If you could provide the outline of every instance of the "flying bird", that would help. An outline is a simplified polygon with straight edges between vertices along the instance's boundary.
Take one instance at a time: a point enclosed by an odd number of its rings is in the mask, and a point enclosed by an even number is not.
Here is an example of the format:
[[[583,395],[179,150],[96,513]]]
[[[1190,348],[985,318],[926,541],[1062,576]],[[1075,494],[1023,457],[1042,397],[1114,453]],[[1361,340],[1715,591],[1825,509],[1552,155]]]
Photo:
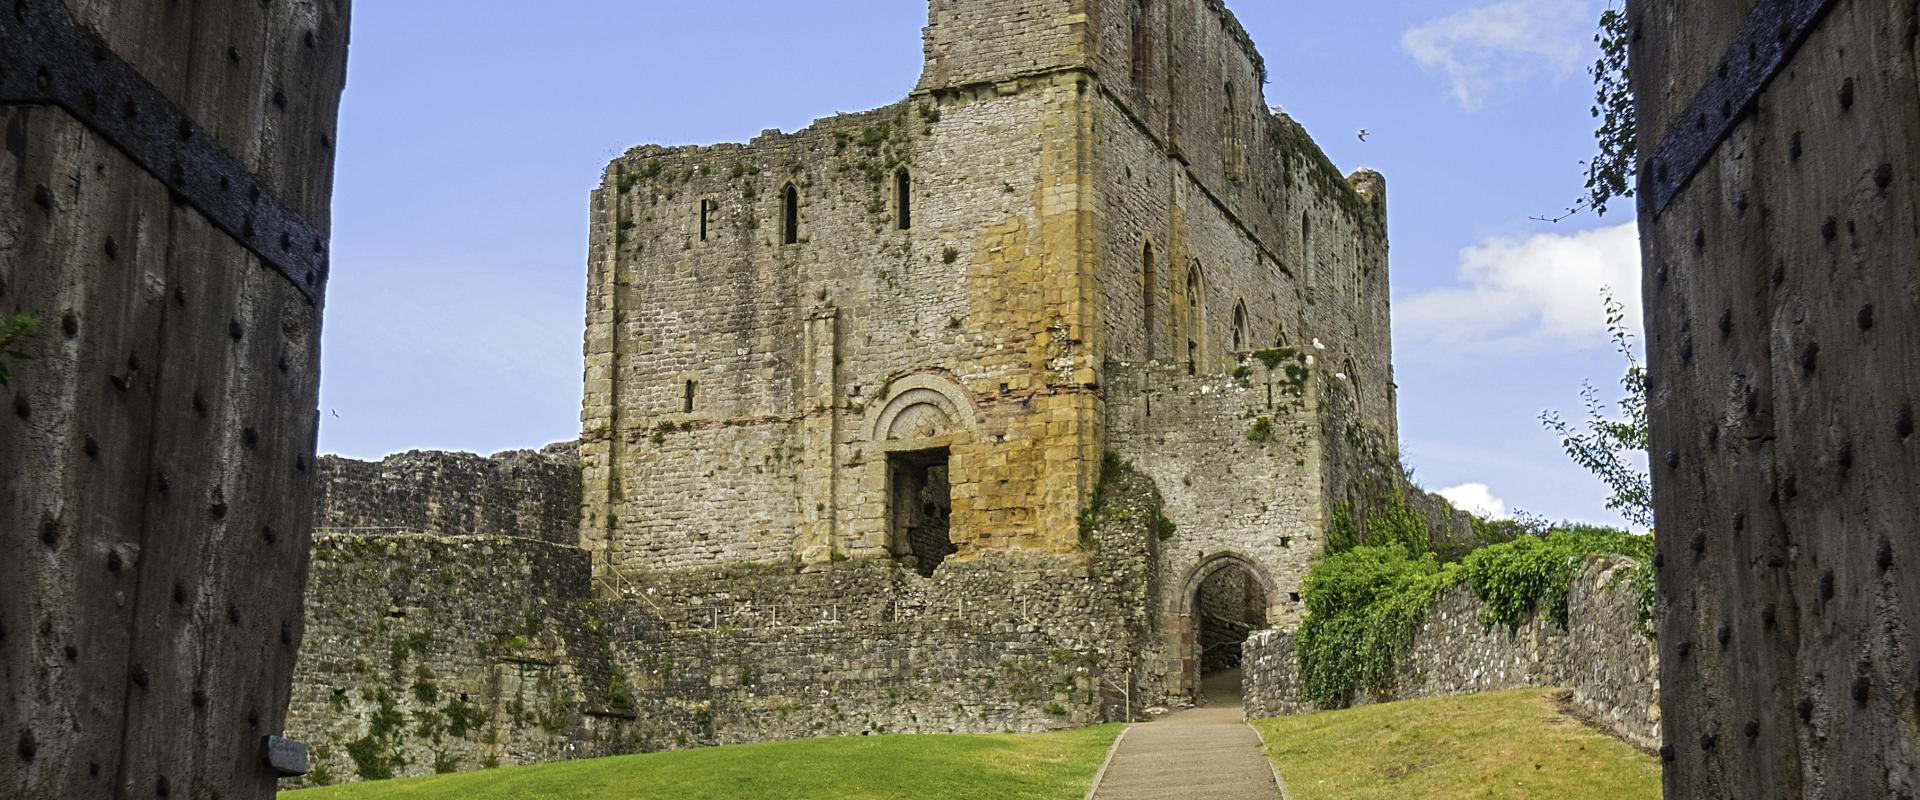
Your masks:
[[[1365,142],[1367,141],[1370,134],[1370,131],[1366,129],[1361,129],[1358,133],[1358,137],[1360,141]]]

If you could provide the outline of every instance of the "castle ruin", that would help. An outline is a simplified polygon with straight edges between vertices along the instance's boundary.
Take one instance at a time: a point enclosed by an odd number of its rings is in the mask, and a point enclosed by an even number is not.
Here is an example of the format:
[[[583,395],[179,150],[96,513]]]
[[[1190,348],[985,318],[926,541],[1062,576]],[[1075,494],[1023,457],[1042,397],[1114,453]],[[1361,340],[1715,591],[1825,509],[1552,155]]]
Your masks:
[[[611,163],[593,202],[581,442],[493,459],[413,453],[373,465],[329,459],[294,715],[333,780],[769,738],[876,732],[1037,730],[1121,719],[1191,700],[1204,673],[1235,666],[1249,631],[1298,624],[1300,582],[1339,513],[1363,516],[1368,497],[1401,489],[1390,344],[1384,179],[1371,171],[1342,176],[1296,122],[1268,107],[1264,61],[1221,0],[932,0],[921,82],[903,102],[735,145],[637,148]],[[379,726],[412,714],[437,726]]]
[[[1265,65],[1244,30],[1218,0],[944,1],[932,3],[923,78],[908,100],[879,110],[830,118],[794,134],[769,132],[747,145],[636,149],[612,163],[594,202],[581,460],[585,476],[582,539],[601,575],[677,574],[744,563],[791,564],[810,574],[842,561],[892,559],[930,579],[945,565],[962,574],[995,557],[1020,558],[1042,573],[1072,573],[1093,559],[1078,522],[1097,499],[1103,452],[1131,462],[1159,485],[1172,526],[1151,566],[1163,576],[1154,606],[1181,612],[1200,578],[1224,562],[1260,584],[1268,623],[1296,620],[1298,580],[1344,487],[1336,481],[1356,442],[1396,442],[1389,332],[1384,180],[1372,172],[1341,177],[1295,122],[1268,110]]]

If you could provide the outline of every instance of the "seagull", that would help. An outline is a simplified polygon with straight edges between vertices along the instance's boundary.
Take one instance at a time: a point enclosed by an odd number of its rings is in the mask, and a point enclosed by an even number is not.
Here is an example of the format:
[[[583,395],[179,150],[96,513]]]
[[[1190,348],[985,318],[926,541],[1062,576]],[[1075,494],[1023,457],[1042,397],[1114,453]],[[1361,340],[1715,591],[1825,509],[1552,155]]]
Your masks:
[[[1358,133],[1358,137],[1360,141],[1365,142],[1367,141],[1370,134],[1370,131],[1366,129],[1361,129]]]

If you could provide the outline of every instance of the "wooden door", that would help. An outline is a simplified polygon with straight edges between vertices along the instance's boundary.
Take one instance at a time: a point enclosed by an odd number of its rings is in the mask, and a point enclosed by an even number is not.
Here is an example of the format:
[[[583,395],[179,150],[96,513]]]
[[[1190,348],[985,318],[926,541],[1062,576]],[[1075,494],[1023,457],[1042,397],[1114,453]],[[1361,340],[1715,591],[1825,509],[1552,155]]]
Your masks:
[[[1886,798],[1920,796],[1920,440],[1915,437],[1914,406],[1920,402],[1920,189],[1920,86],[1914,77],[1920,12],[1911,0],[1633,0],[1629,12],[1642,159],[1641,207],[1650,369],[1649,387],[1661,592],[1667,605],[1659,636],[1667,798]]]
[[[0,314],[28,313],[40,322],[0,399],[0,796],[28,798],[271,798],[277,775],[263,759],[263,741],[281,729],[299,639],[311,511],[320,333],[336,112],[345,74],[347,0],[9,0],[0,13]]]

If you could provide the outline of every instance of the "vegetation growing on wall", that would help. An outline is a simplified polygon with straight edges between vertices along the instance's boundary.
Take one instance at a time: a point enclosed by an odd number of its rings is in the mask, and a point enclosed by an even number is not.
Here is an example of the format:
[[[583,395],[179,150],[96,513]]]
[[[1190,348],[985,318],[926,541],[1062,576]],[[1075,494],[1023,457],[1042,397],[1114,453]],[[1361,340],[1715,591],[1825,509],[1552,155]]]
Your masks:
[[[1114,502],[1117,493],[1123,491],[1122,484],[1137,474],[1133,465],[1111,451],[1103,454],[1098,480],[1092,497],[1078,515],[1079,541],[1082,548],[1087,549],[1093,546],[1099,525],[1106,521],[1127,521],[1134,518],[1135,512]],[[1171,538],[1176,531],[1175,524],[1160,514],[1160,495],[1155,491],[1146,503],[1147,523],[1159,540],[1164,541]]]
[[[1349,501],[1335,505],[1329,527],[1327,552],[1334,554],[1346,552],[1362,545],[1396,547],[1414,555],[1430,552],[1430,529],[1427,521],[1408,504],[1404,490],[1397,486],[1381,500],[1368,510],[1364,535],[1359,528],[1353,504]]]
[[[1465,580],[1464,568],[1457,564],[1441,565],[1430,552],[1415,557],[1399,546],[1365,546],[1329,556],[1314,565],[1305,581],[1303,597],[1308,613],[1296,641],[1304,697],[1325,709],[1347,707],[1358,689],[1385,689],[1392,685],[1401,649],[1411,637],[1413,629],[1441,592]]]
[[[1573,582],[1590,556],[1622,553],[1640,561],[1628,578],[1638,595],[1643,625],[1652,619],[1654,605],[1651,564],[1652,538],[1592,526],[1567,526],[1543,536],[1531,536],[1477,549],[1458,562],[1444,563],[1426,547],[1427,531],[1400,499],[1375,512],[1386,533],[1375,543],[1336,549],[1335,544],[1355,539],[1350,506],[1336,507],[1329,537],[1329,555],[1312,566],[1302,593],[1308,614],[1295,642],[1304,697],[1324,709],[1347,707],[1361,689],[1384,693],[1393,687],[1402,649],[1409,644],[1416,626],[1444,590],[1466,583],[1484,601],[1489,614],[1486,623],[1517,627],[1532,614],[1541,613],[1563,628],[1568,624],[1567,598]]]
[[[1604,529],[1582,528],[1577,530],[1557,531],[1544,537],[1528,537],[1474,551],[1461,561],[1469,584],[1486,605],[1490,621],[1516,629],[1531,613],[1542,613],[1563,629],[1568,625],[1568,596],[1572,584],[1590,555],[1625,554],[1644,564],[1651,562],[1653,538]]]

